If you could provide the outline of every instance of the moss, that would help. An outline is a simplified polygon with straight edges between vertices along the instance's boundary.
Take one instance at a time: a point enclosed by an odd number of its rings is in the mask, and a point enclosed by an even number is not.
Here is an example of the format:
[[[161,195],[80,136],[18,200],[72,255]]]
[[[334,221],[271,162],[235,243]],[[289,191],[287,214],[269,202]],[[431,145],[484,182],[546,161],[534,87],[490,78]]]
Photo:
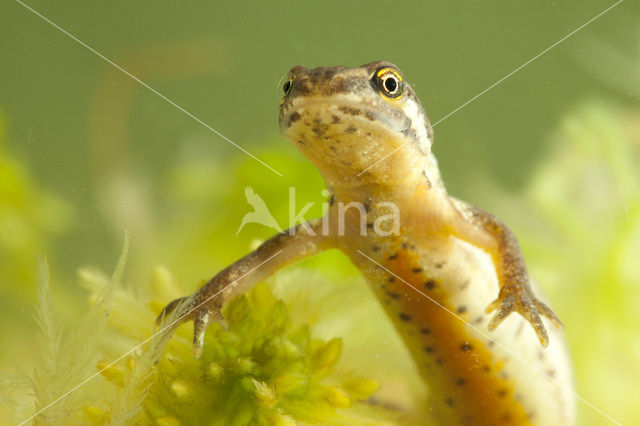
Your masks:
[[[35,424],[123,424],[127,423],[176,425],[185,424],[241,425],[304,424],[394,424],[400,413],[372,405],[368,399],[379,389],[379,383],[374,379],[336,372],[344,348],[340,338],[324,340],[313,337],[310,326],[292,321],[287,303],[276,298],[265,283],[230,302],[224,309],[228,329],[213,324],[207,333],[204,353],[200,360],[194,359],[191,346],[192,323],[188,323],[175,330],[153,330],[154,318],[166,301],[183,294],[165,268],[157,268],[149,286],[123,288],[121,283],[128,244],[111,278],[96,270],[85,269],[80,272],[83,283],[91,292],[89,310],[76,330],[65,332],[57,322],[51,303],[47,262],[42,262],[39,282],[38,343],[41,350],[31,385],[34,394],[36,411],[45,410],[33,419]],[[168,321],[184,313],[177,310]]]

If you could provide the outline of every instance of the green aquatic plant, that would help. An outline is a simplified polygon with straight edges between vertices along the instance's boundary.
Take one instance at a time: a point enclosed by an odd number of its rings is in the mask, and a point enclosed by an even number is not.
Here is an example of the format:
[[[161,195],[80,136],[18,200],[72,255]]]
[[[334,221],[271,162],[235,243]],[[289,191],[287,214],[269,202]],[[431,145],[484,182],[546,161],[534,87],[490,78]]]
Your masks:
[[[82,409],[97,397],[91,393],[95,390],[96,382],[79,392],[75,388],[95,372],[96,363],[102,355],[100,348],[101,339],[107,327],[108,313],[114,293],[121,282],[128,249],[128,239],[125,239],[125,246],[112,277],[93,296],[94,300],[91,307],[74,330],[65,332],[57,319],[52,306],[49,271],[46,260],[40,261],[38,283],[38,304],[36,318],[38,329],[36,337],[39,350],[37,355],[31,383],[35,403],[34,410],[40,413],[34,417],[34,424],[68,424],[81,422],[84,417]]]
[[[482,197],[506,218],[518,235],[532,275],[546,292],[563,322],[572,357],[577,394],[596,407],[623,424],[640,417],[640,408],[637,404],[637,387],[640,380],[640,335],[637,330],[640,319],[640,264],[638,260],[640,252],[640,113],[602,101],[592,101],[578,107],[564,117],[552,137],[553,144],[548,156],[536,166],[529,182],[521,191],[521,195],[503,194],[494,186],[486,184]],[[579,425],[598,425],[608,423],[604,416],[588,405],[576,399]]]
[[[218,327],[208,334],[205,351],[200,361],[192,360],[190,333],[179,332],[169,348],[167,356],[160,361],[157,372],[163,379],[154,385],[146,403],[150,408],[147,413],[155,419],[177,419],[184,424],[196,424],[203,419],[210,419],[211,424],[295,424],[299,422],[315,424],[384,424],[372,413],[382,411],[369,406],[367,415],[359,404],[376,391],[379,385],[375,380],[356,377],[339,377],[332,374],[341,357],[342,343],[339,338],[323,341],[312,338],[308,325],[293,327],[285,302],[275,299],[267,284],[261,284],[248,293],[233,300],[225,309],[229,328],[225,330]]]
[[[37,316],[39,356],[30,382],[37,413],[34,424],[166,424],[272,425],[307,424],[379,425],[394,424],[400,413],[372,404],[369,399],[381,385],[377,380],[353,374],[336,373],[342,354],[341,338],[323,340],[314,337],[309,325],[292,320],[287,303],[276,298],[268,285],[262,284],[230,302],[224,311],[228,322],[228,329],[213,325],[207,335],[205,351],[200,361],[193,357],[191,346],[191,324],[180,327],[172,334],[170,329],[153,330],[154,318],[167,300],[178,296],[183,292],[164,267],[157,268],[147,288],[121,285],[128,246],[128,242],[111,278],[94,269],[80,270],[81,281],[90,291],[90,309],[74,331],[65,331],[56,320],[50,296],[49,274],[46,262],[41,263],[38,284],[39,303]],[[183,307],[165,320],[169,324],[185,312]]]

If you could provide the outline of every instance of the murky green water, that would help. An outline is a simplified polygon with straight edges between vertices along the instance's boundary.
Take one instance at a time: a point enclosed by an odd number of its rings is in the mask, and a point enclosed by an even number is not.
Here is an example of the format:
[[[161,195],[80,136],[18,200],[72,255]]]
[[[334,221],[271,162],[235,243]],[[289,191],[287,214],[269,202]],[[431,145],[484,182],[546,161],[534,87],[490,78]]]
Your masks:
[[[268,237],[272,231],[254,224],[234,235],[247,208],[243,189],[250,185],[268,202],[276,219],[286,224],[288,187],[296,186],[299,206],[316,201],[308,216],[320,215],[323,184],[315,169],[277,132],[279,81],[292,66],[357,65],[379,59],[395,61],[417,92],[433,123],[440,120],[603,11],[614,2],[411,2],[230,2],[117,2],[104,3],[31,1],[27,4],[97,52],[93,52],[18,3],[7,0],[0,7],[0,374],[30,371],[37,345],[33,338],[37,258],[46,253],[51,267],[54,302],[59,318],[72,325],[86,309],[87,292],[76,279],[76,269],[91,265],[111,272],[121,248],[124,230],[130,231],[131,247],[127,277],[132,282],[147,281],[155,265],[166,265],[188,290],[248,251],[254,239]],[[531,269],[563,317],[576,366],[577,393],[624,424],[640,416],[630,397],[640,378],[640,338],[637,331],[639,229],[640,75],[640,9],[627,0],[435,126],[435,151],[449,192],[494,212],[511,224],[521,239]],[[338,257],[325,256],[308,264],[320,270],[334,268],[349,276],[355,272]],[[607,424],[605,418],[578,401],[580,424]],[[279,171],[282,178],[208,129],[200,120]],[[98,55],[97,51],[148,85],[147,89]]]

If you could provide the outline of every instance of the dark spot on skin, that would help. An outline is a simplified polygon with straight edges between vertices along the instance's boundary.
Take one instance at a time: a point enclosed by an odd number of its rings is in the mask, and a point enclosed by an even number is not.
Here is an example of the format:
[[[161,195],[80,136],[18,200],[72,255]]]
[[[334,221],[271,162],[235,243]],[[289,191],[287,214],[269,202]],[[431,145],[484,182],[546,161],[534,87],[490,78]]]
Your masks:
[[[538,353],[538,359],[542,361],[543,360],[545,359],[545,353],[541,350],[539,350]]]
[[[423,268],[419,267],[415,267],[417,268],[413,268],[412,271],[414,273],[419,273],[423,271]]]
[[[470,351],[472,350],[472,346],[469,342],[465,342],[460,345],[460,347],[461,351],[466,352]]]
[[[523,398],[522,394],[518,393],[514,395],[514,399],[517,401],[522,401],[523,399]]]
[[[532,420],[535,416],[535,412],[532,411],[532,412],[527,413],[527,418],[528,420]]]
[[[430,279],[425,282],[425,288],[429,290],[431,290],[435,288],[437,284],[436,284],[435,280]]]
[[[379,251],[380,249],[380,247],[378,246],[372,246],[372,251],[375,252]]]
[[[509,377],[507,373],[506,372],[502,372],[500,375],[501,378],[505,380],[508,380]]]
[[[298,95],[305,96],[306,96],[312,93],[312,92],[307,84],[298,84],[297,83],[296,88]]]
[[[420,332],[422,333],[420,334],[429,334],[431,332],[430,328],[424,327],[425,328],[421,328]]]
[[[306,142],[302,140],[298,140],[297,142],[302,145],[306,145]]]
[[[456,384],[457,386],[461,386],[467,383],[467,380],[464,378],[457,378],[456,380]]]
[[[295,111],[290,115],[288,125],[289,128],[291,125],[299,120],[301,116],[299,112]]]
[[[335,200],[334,194],[332,193],[329,198],[329,206],[332,206],[334,204]]]
[[[318,136],[324,136],[329,127],[328,125],[322,124],[318,124],[312,128],[312,131]]]
[[[386,305],[390,305],[391,303],[392,302],[388,299],[385,299],[385,303]]]
[[[314,94],[329,96],[336,93],[352,93],[358,90],[364,83],[360,77],[341,76],[343,78],[333,78],[345,71],[346,67],[320,67],[313,69],[307,69],[303,67],[295,67],[292,71],[294,75],[293,86],[292,90],[295,89],[295,95],[300,96],[308,96]]]
[[[329,148],[330,150],[335,151],[336,149],[336,147],[332,145],[330,145]]]
[[[435,266],[437,269],[441,269],[446,263],[447,262],[438,262],[440,263],[436,263]]]
[[[397,258],[398,256],[398,254],[396,253],[393,254],[388,257],[389,260],[393,260]]]
[[[493,347],[495,345],[495,341],[493,340],[491,340],[487,342],[487,346],[489,347]]]
[[[368,229],[372,229],[374,225],[373,223],[367,223],[366,226]]]
[[[403,242],[401,246],[403,249],[407,249],[408,247],[408,243],[404,242],[404,244]]]
[[[445,401],[446,405],[450,407],[454,407],[455,406],[455,402],[452,397],[451,399],[450,397],[448,398],[446,398]]]
[[[511,419],[511,414],[507,412],[506,412],[502,414],[501,419],[504,422],[509,422]]]
[[[395,277],[392,276],[388,278],[388,282],[389,282],[391,283],[395,281]]]
[[[475,325],[476,324],[478,324],[482,323],[483,319],[483,318],[484,317],[480,316],[478,317],[474,320]]]
[[[435,360],[436,364],[440,366],[444,364],[444,360],[442,358],[438,358]]]
[[[370,111],[366,111],[365,116],[365,117],[371,121],[375,121],[376,119],[374,114]]]
[[[400,294],[393,292],[387,292],[386,295],[396,300],[400,299]],[[401,316],[403,315],[402,313]]]
[[[464,290],[469,286],[470,282],[471,281],[467,280],[461,285],[459,286],[460,290]]]
[[[554,378],[556,373],[554,369],[550,369],[546,371],[546,375],[551,378]]]
[[[426,171],[427,170],[423,171],[423,174],[427,181],[427,183],[429,187],[430,190],[432,188],[432,184],[431,181],[428,176],[426,172]]]
[[[340,118],[338,116],[334,115],[332,115],[332,122],[333,124],[337,124],[341,122]]]
[[[401,132],[403,135],[411,139],[416,140],[417,138],[417,134],[414,129],[410,128],[409,128],[402,131]]]
[[[506,389],[500,389],[499,391],[498,389],[497,395],[501,398],[502,398],[506,397],[508,392],[507,391]]]
[[[361,114],[362,112],[359,110],[355,108],[347,106],[339,106],[338,109],[342,112],[348,115],[355,116],[357,116]]]
[[[430,346],[426,346],[423,348],[425,353],[429,353],[429,354],[434,352],[434,348]]]
[[[485,373],[489,373],[491,370],[491,369],[489,365],[485,365],[483,368],[483,370]]]
[[[367,137],[371,137],[373,135],[369,132],[367,132],[366,135]]]
[[[345,129],[345,133],[352,134],[350,133],[354,133],[358,130],[357,129],[355,126],[351,125]]]
[[[457,308],[457,312],[458,314],[462,314],[466,312],[467,311],[467,307],[464,305],[462,305]]]
[[[399,318],[403,321],[407,322],[411,321],[411,316],[405,313],[400,313],[399,316]]]

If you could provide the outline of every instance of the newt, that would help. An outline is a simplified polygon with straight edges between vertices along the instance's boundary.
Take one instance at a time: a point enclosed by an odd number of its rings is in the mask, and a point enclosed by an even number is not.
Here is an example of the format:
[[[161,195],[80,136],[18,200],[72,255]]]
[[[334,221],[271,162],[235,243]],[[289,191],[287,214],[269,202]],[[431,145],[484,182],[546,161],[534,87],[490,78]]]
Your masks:
[[[289,264],[329,249],[337,249],[344,253],[363,274],[409,349],[420,374],[429,387],[431,408],[436,423],[446,425],[570,425],[574,416],[571,370],[559,320],[550,308],[536,297],[518,242],[507,226],[494,216],[447,193],[432,151],[433,131],[419,99],[398,68],[390,62],[380,61],[353,68],[342,67],[292,68],[283,87],[284,94],[279,107],[280,130],[321,173],[331,194],[326,216],[300,224],[278,234],[213,277],[191,297],[174,300],[160,314],[158,322],[185,300],[191,311],[179,321],[194,320],[194,356],[201,357],[205,331],[211,321],[225,322],[220,310],[227,301]]]

